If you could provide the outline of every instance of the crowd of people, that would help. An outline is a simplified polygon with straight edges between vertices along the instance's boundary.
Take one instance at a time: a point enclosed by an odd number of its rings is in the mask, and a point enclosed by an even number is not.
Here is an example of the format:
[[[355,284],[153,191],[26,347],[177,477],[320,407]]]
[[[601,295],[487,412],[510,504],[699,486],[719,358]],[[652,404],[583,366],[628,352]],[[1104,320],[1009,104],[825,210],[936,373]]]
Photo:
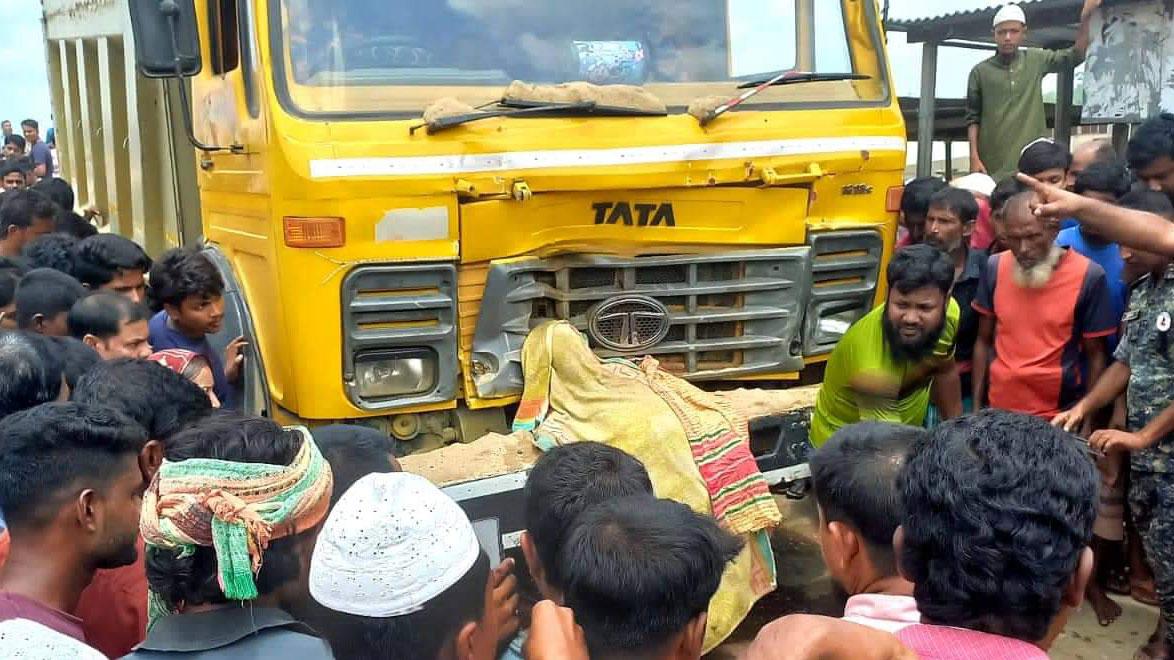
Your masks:
[[[1169,349],[1174,305],[1174,266],[1170,252],[1154,242],[1119,245],[1111,237],[1139,220],[1174,222],[1174,115],[1161,115],[1139,126],[1121,158],[1105,140],[1082,144],[1074,153],[1050,140],[1036,140],[1021,151],[1017,175],[998,182],[973,173],[953,185],[932,176],[909,182],[902,201],[903,243],[887,266],[888,300],[850,328],[830,357],[812,424],[812,441],[819,446],[865,420],[932,428],[942,421],[991,408],[1041,419],[1067,434],[1067,443],[1095,454],[1101,486],[1090,491],[1096,504],[1095,527],[1088,527],[1096,574],[1080,583],[1102,626],[1112,624],[1123,611],[1107,594],[1118,593],[1161,608],[1159,624],[1138,657],[1168,658],[1174,621],[1174,540],[1168,521],[1174,518],[1174,353]],[[874,549],[899,526],[892,512],[870,511],[873,521],[854,518],[856,546]],[[1085,222],[1048,210],[1056,199],[1074,215],[1088,215],[1084,207],[1126,216],[1115,231],[1112,222]],[[874,565],[892,566],[891,547],[884,542],[867,562],[882,580],[896,575]],[[881,454],[896,445],[883,441],[884,429],[855,430]],[[875,474],[855,477],[870,484],[880,477]],[[869,527],[889,520],[883,530]],[[913,608],[911,601],[893,607]]]

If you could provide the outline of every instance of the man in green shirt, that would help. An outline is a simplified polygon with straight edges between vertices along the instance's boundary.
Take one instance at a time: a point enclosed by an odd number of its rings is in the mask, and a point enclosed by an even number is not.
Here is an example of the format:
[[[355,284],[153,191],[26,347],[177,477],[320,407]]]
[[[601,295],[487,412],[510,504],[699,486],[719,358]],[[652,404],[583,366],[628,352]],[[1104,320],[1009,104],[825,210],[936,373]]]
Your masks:
[[[1064,50],[1020,49],[1027,35],[1026,16],[1020,7],[1012,4],[1002,7],[994,18],[994,33],[997,46],[996,55],[976,65],[970,73],[966,105],[971,171],[987,173],[997,180],[1013,175],[1022,149],[1035,140],[1048,134],[1041,87],[1042,79],[1048,74],[1075,67],[1083,62],[1089,42],[1089,25],[1093,13],[1101,4],[1101,0],[1085,0],[1081,14],[1080,26],[1073,47]]]
[[[949,294],[956,275],[954,265],[948,254],[923,244],[900,249],[892,258],[887,271],[889,293],[886,302],[853,324],[838,343],[829,358],[817,400],[810,435],[813,444],[820,446],[842,426],[865,420],[901,423],[916,426],[923,425],[931,398],[946,419],[960,415],[962,411],[960,380],[953,357],[960,312],[958,305]]]

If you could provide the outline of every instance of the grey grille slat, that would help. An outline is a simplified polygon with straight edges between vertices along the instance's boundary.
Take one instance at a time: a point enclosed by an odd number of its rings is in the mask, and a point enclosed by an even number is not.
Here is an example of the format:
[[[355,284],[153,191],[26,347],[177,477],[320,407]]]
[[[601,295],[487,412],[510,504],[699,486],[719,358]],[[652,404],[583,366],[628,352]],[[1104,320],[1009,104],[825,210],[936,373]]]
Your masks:
[[[641,295],[653,297],[673,297],[711,295],[733,295],[741,293],[749,293],[773,291],[794,287],[795,283],[791,281],[762,279],[756,280],[742,280],[727,282],[716,282],[711,285],[700,285],[684,286],[672,284],[658,285],[635,285],[630,289],[614,287],[585,288],[580,290],[562,291],[544,284],[533,284],[518,289],[507,296],[507,302],[518,302],[539,298],[547,298],[564,303],[598,300],[602,298],[617,295]]]
[[[424,310],[442,310],[451,307],[453,301],[451,296],[436,294],[415,296],[405,295],[384,298],[378,297],[352,300],[349,305],[350,313],[394,312]]]
[[[707,312],[696,314],[670,313],[669,320],[672,325],[702,325],[712,323],[723,323],[778,318],[785,318],[793,313],[783,308],[764,308],[762,309],[754,309]],[[586,330],[587,324],[587,318],[582,314],[565,319],[581,330]]]
[[[684,353],[689,351],[702,352],[710,352],[779,347],[785,343],[782,338],[769,337],[743,336],[726,339],[700,340],[692,344],[684,342],[675,342],[665,341],[652,348],[641,352],[641,354],[658,355]],[[601,349],[596,351],[599,355],[608,357],[625,356],[623,353]]]

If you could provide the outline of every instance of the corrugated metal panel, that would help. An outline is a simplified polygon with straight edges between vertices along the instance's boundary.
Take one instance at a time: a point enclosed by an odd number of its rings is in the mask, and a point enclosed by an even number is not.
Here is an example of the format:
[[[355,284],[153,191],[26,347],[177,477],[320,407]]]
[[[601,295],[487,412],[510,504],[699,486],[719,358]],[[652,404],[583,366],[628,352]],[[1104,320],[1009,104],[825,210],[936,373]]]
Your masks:
[[[954,11],[932,14],[916,10],[907,14],[898,14],[894,12],[890,14],[890,23],[894,25],[907,26],[923,26],[929,23],[973,18],[985,12],[992,12],[1008,2],[1002,1],[972,0],[953,2]],[[1044,9],[1053,7],[1080,6],[1081,2],[1072,0],[1022,0],[1018,3],[1028,14],[1029,20],[1032,9]]]

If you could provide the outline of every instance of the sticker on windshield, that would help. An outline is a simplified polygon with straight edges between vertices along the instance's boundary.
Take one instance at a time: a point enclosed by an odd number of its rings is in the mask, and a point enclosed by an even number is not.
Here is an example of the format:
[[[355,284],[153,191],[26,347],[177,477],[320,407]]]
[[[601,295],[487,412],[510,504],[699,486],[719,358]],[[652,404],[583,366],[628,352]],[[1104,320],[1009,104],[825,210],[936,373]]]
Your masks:
[[[629,84],[640,85],[645,81],[647,59],[644,47],[640,41],[573,41],[578,58],[580,79],[596,84]]]

